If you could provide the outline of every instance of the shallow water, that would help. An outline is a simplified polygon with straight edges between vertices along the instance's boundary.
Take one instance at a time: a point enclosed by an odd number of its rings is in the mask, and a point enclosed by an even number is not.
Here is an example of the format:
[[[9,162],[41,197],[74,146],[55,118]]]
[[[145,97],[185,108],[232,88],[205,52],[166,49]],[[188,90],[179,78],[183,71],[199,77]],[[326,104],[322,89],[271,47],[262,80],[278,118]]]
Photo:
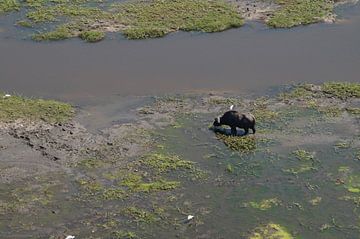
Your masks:
[[[244,27],[215,34],[177,33],[161,39],[130,41],[123,39],[117,35],[112,35],[113,39],[94,44],[86,44],[77,39],[59,42],[39,43],[18,39],[15,27],[11,27],[11,21],[0,18],[0,87],[2,91],[17,92],[30,96],[38,96],[53,97],[78,102],[86,102],[87,99],[95,97],[106,98],[112,94],[129,95],[142,95],[194,90],[222,90],[240,92],[264,91],[270,87],[286,84],[304,82],[344,81],[359,82],[360,49],[358,45],[360,41],[360,3],[354,7],[339,7],[338,14],[344,20],[336,24],[319,24],[287,30],[271,30],[258,23],[249,23]]]

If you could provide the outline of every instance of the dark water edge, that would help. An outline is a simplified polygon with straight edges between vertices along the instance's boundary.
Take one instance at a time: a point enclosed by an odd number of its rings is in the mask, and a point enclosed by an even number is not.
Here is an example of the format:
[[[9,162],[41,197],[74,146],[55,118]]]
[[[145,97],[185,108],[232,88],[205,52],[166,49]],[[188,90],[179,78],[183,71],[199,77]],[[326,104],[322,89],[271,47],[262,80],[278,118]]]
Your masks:
[[[50,43],[36,43],[29,40],[18,39],[13,27],[9,26],[10,22],[0,18],[0,89],[10,92],[16,92],[29,96],[51,97],[84,104],[95,99],[105,99],[116,94],[121,96],[159,94],[198,90],[205,91],[213,90],[241,92],[241,93],[262,92],[272,87],[287,84],[304,82],[319,83],[326,81],[341,81],[358,82],[360,73],[360,49],[358,45],[360,41],[360,4],[353,7],[340,6],[337,11],[341,21],[335,24],[318,24],[286,30],[274,30],[257,23],[248,23],[245,27],[214,34],[184,33],[176,33],[161,39],[134,41],[128,41],[115,34],[108,40],[95,44],[87,44],[76,39]]]

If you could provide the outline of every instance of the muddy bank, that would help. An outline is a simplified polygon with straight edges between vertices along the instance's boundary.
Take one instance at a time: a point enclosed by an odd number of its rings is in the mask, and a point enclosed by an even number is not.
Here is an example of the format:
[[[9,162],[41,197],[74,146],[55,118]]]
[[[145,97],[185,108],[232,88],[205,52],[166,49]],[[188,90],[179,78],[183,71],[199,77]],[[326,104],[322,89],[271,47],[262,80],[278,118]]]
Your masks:
[[[328,83],[320,86],[304,85],[289,89],[275,97],[264,97],[253,99],[243,96],[215,93],[203,95],[187,94],[153,97],[151,101],[135,108],[136,116],[131,123],[119,123],[98,131],[90,131],[77,122],[79,117],[60,123],[50,123],[45,121],[9,120],[1,123],[0,147],[1,187],[0,202],[1,238],[26,238],[30,235],[39,238],[63,238],[67,235],[74,235],[79,238],[210,238],[219,237],[232,238],[239,235],[243,238],[252,238],[258,235],[282,235],[284,239],[299,236],[307,238],[340,238],[346,235],[358,235],[359,229],[355,224],[358,214],[354,210],[358,188],[358,176],[356,172],[360,155],[359,127],[360,89],[358,84]],[[254,113],[257,121],[257,134],[243,137],[234,137],[213,133],[211,125],[214,117],[228,109],[229,105],[235,105],[235,109]],[[346,218],[332,206],[328,208],[329,202],[348,213]],[[188,215],[195,215],[194,219],[187,220]],[[219,132],[228,132],[225,127]],[[311,214],[319,210],[323,213]]]

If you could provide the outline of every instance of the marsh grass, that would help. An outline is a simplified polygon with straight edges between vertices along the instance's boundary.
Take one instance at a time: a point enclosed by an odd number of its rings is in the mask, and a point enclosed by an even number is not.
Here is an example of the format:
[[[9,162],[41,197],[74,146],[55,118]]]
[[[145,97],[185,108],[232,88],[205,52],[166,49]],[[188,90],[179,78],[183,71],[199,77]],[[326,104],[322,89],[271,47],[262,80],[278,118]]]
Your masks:
[[[272,223],[269,223],[269,224],[262,226],[257,227],[248,239],[293,239],[293,237],[285,228],[280,225]]]
[[[100,41],[104,39],[105,37],[105,33],[97,31],[86,31],[81,33],[80,36],[81,39],[92,43]]]
[[[20,10],[20,3],[16,0],[1,0],[0,3],[0,14],[3,13],[14,11],[16,11]]]
[[[333,8],[333,2],[328,0],[276,0],[281,6],[279,10],[275,11],[273,15],[267,23],[270,26],[278,28],[287,28],[296,26],[301,25],[305,25],[322,21],[327,17],[332,14]]]
[[[271,198],[269,199],[264,199],[258,202],[252,201],[244,204],[245,207],[251,207],[255,209],[258,209],[264,211],[272,208],[273,207],[278,206],[282,203],[281,202],[279,199],[275,198]]]
[[[171,32],[180,30],[187,31],[216,32],[243,25],[243,20],[236,10],[235,6],[222,1],[186,0],[178,0],[168,1],[155,0],[146,2],[122,3],[114,5],[118,20],[129,27],[124,32],[125,36],[130,39],[138,39],[160,37],[165,35]]]
[[[139,39],[161,37],[171,32],[180,31],[218,32],[231,28],[243,26],[243,20],[237,11],[236,7],[228,2],[222,1],[194,0],[196,1],[184,0],[161,0],[139,1],[129,1],[117,3],[108,2],[106,1],[99,6],[99,1],[95,0],[73,1],[56,1],[28,0],[23,4],[27,19],[35,26],[50,25],[49,29],[54,29],[52,25],[56,25],[55,30],[38,32],[33,37],[34,40],[61,40],[77,36],[89,42],[96,42],[102,40],[108,27],[115,27],[116,31],[123,33],[129,39]],[[8,5],[12,0],[8,0]],[[8,12],[10,7],[6,7]],[[19,9],[21,5],[17,5]]]
[[[226,146],[232,150],[237,151],[243,153],[248,153],[252,152],[256,150],[256,141],[255,137],[243,136],[245,137],[230,136],[219,133],[218,134],[217,132],[216,137],[223,142]]]
[[[56,123],[65,122],[69,120],[73,117],[74,113],[74,108],[70,104],[64,103],[57,101],[52,100],[36,99],[28,98],[17,96],[4,97],[4,94],[0,94],[0,121],[13,121],[19,119],[25,120],[36,121],[42,120],[51,123]]]
[[[327,94],[338,98],[343,100],[346,99],[354,97],[355,98],[360,98],[360,85],[359,83],[339,82],[327,82],[329,83],[324,83],[322,86],[322,91]]]

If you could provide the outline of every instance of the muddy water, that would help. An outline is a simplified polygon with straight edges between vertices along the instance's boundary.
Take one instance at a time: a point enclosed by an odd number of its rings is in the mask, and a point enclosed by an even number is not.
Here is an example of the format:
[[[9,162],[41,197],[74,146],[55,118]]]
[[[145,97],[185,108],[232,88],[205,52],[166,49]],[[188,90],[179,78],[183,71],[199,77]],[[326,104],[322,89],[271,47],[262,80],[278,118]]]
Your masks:
[[[16,38],[16,31],[4,20],[0,19],[0,80],[0,89],[8,91],[16,91],[26,95],[48,96],[77,101],[81,101],[90,97],[106,97],[113,94],[128,95],[140,95],[203,89],[240,91],[244,92],[262,90],[282,84],[304,82],[343,81],[359,82],[360,68],[360,49],[358,45],[360,41],[360,4],[352,8],[342,7],[337,10],[343,21],[333,25],[321,24],[287,30],[271,30],[258,23],[250,23],[242,28],[214,34],[179,33],[160,39],[137,41],[128,41],[117,35],[112,36],[113,39],[95,44],[85,44],[79,40],[72,40],[55,43],[37,43]]]

